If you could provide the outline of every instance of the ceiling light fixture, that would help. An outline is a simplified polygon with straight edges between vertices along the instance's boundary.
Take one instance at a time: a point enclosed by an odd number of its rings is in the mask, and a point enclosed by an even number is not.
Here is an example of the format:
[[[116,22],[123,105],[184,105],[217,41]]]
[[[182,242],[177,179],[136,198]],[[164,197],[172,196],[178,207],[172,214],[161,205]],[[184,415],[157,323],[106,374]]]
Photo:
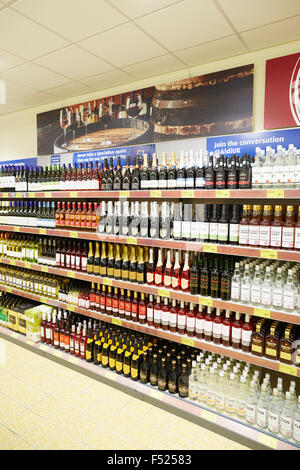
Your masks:
[[[6,87],[4,82],[0,80],[0,104],[6,104]]]

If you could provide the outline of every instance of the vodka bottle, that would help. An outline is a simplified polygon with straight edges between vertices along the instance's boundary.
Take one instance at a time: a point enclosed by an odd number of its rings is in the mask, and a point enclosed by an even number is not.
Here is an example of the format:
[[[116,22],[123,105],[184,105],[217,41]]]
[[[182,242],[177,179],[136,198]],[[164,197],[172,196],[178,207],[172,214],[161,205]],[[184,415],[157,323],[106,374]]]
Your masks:
[[[262,188],[265,189],[272,187],[273,172],[273,168],[272,151],[271,147],[267,147],[266,152],[266,157],[263,164],[261,169],[262,173]]]
[[[286,392],[285,401],[283,407],[281,411],[280,420],[280,432],[282,436],[288,439],[292,438],[293,428],[293,405],[291,399],[290,392],[288,391]]]
[[[216,380],[216,373],[214,367],[212,367],[214,366],[210,367],[209,372],[207,379],[207,383],[206,400],[207,405],[211,407],[214,407],[215,403]]]
[[[298,443],[300,443],[300,396],[299,394],[298,399],[297,407],[296,409],[293,418],[293,439]]]
[[[261,150],[258,146],[256,149],[255,159],[254,162],[252,166],[252,187],[253,189],[257,189],[261,188],[261,181],[262,173],[261,169],[262,163],[261,154]]]
[[[241,302],[246,303],[250,302],[251,286],[251,278],[249,270],[249,264],[245,264],[245,270],[243,276],[241,280],[241,291],[240,298]]]
[[[294,150],[294,146],[292,144],[290,145],[289,146],[288,153],[285,164],[286,164],[285,173],[285,188],[294,188],[295,186],[296,166],[297,163],[296,158],[296,154]]]
[[[271,402],[269,406],[268,413],[268,430],[273,433],[278,435],[280,428],[280,418],[281,404],[279,395],[277,387],[273,389],[273,394]]]
[[[283,299],[283,286],[282,269],[278,266],[275,281],[272,288],[272,306],[279,309],[282,307]]]
[[[267,388],[267,384],[263,383],[259,397],[257,403],[256,424],[261,428],[266,428],[267,426],[268,414],[269,398],[269,394]]]
[[[192,370],[191,374],[189,378],[189,399],[195,401],[197,400],[198,396],[198,387],[199,383],[197,374],[196,361],[193,361],[192,364]]]
[[[217,410],[222,412],[224,410],[225,406],[225,395],[224,390],[225,382],[224,371],[222,368],[218,373],[218,378],[215,396],[215,406]]]
[[[229,379],[229,381],[226,394],[225,403],[225,408],[226,412],[232,415],[236,413],[236,404],[237,406],[236,399],[236,389],[235,374],[232,372],[230,372]]]
[[[260,269],[259,265],[255,265],[255,272],[254,277],[251,282],[251,303],[255,305],[260,305],[261,301],[262,281],[260,273]]]
[[[293,273],[292,269],[288,269],[288,273],[286,283],[284,287],[283,294],[283,307],[284,309],[292,312],[295,309],[297,297],[297,290],[294,283],[293,277]]]
[[[273,186],[277,188],[281,188],[284,187],[285,177],[285,166],[286,164],[282,146],[277,146],[277,152],[273,168],[273,176],[272,180]]]
[[[257,397],[257,393],[255,381],[251,381],[250,386],[250,387],[246,402],[246,421],[251,424],[255,424],[256,422],[256,417]]]
[[[248,392],[248,384],[244,375],[240,375],[240,381],[237,396],[237,402],[236,406],[237,416],[241,419],[245,419],[246,413],[246,403]]]
[[[271,270],[269,266],[266,267],[266,272],[265,277],[262,284],[262,289],[261,294],[262,292],[261,299],[261,304],[264,306],[270,306],[272,302],[272,287]]]
[[[207,390],[206,379],[206,367],[202,362],[199,377],[198,396],[198,402],[202,403],[206,403]]]
[[[235,267],[234,274],[232,278],[231,287],[231,299],[234,300],[238,300],[240,299],[241,287],[241,283],[240,266],[238,262],[236,264],[235,262]]]

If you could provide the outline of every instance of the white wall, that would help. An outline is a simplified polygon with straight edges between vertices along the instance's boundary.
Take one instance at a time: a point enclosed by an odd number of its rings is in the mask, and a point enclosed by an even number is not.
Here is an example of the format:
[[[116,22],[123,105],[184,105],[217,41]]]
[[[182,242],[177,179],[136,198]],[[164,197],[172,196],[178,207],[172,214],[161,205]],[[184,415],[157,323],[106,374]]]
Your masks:
[[[247,64],[254,63],[255,67],[254,90],[254,131],[259,131],[263,130],[264,120],[264,101],[265,79],[265,60],[298,52],[300,51],[300,40],[278,46],[244,54],[200,65],[196,67],[189,68],[176,72],[129,83],[126,85],[115,87],[111,89],[101,90],[95,93],[87,95],[83,95],[62,101],[57,101],[46,105],[15,113],[8,114],[0,117],[0,161],[5,160],[28,156],[35,156],[37,151],[36,124],[36,116],[38,113],[85,101],[112,95],[132,90],[169,82],[185,78],[213,72]]]

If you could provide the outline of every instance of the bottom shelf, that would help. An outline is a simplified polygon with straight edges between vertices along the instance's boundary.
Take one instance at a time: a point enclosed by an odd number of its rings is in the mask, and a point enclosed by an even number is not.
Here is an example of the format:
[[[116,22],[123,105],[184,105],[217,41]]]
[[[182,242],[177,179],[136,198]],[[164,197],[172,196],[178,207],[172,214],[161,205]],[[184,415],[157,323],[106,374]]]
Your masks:
[[[237,419],[224,415],[222,415],[213,410],[204,407],[187,399],[183,399],[178,396],[171,395],[167,392],[161,392],[155,387],[137,382],[116,373],[93,364],[56,349],[43,343],[35,343],[28,339],[22,334],[0,327],[0,337],[4,338],[30,350],[35,353],[57,362],[65,366],[73,369],[92,378],[103,382],[135,397],[143,400],[210,430],[246,446],[253,449],[294,450],[300,450],[300,446],[296,443],[290,442],[247,424]]]

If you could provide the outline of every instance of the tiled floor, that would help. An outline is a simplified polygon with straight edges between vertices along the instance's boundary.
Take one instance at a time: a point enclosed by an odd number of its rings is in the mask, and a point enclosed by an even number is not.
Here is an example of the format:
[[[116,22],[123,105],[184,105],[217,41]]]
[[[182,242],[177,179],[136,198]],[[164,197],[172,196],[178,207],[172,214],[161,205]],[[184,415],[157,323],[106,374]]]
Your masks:
[[[247,449],[247,448],[176,416],[126,394],[24,349],[12,343],[0,339],[6,350],[6,359],[4,364],[0,364],[0,449],[114,449],[118,450],[135,449],[162,449],[166,450],[177,449],[183,450],[202,449]]]

